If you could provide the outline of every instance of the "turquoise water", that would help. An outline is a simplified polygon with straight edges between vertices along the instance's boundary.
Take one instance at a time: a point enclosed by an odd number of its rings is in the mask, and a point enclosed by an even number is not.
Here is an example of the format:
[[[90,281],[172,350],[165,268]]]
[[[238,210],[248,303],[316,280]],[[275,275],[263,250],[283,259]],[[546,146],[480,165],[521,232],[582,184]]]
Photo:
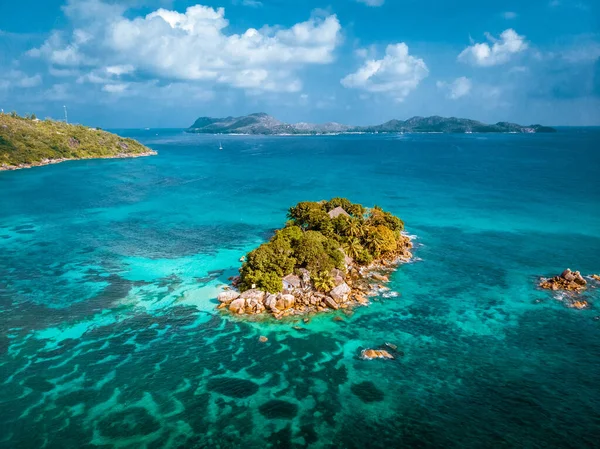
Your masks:
[[[537,277],[558,274],[566,267],[600,275],[600,129],[564,129],[556,135],[415,135],[300,137],[189,136],[178,130],[120,131],[157,149],[159,156],[126,160],[75,161],[35,169],[0,173],[0,448],[210,448],[259,447],[364,448],[600,447],[600,285],[592,283],[583,295],[592,307],[581,311],[567,307],[564,296],[536,289]],[[404,218],[409,233],[416,236],[415,261],[401,266],[389,285],[399,296],[384,294],[368,307],[316,317],[310,321],[244,322],[215,313],[216,292],[239,267],[238,259],[284,223],[286,208],[300,200],[317,200],[341,195],[368,205],[377,204]],[[398,346],[396,360],[361,361],[360,350],[379,347],[388,342]]]

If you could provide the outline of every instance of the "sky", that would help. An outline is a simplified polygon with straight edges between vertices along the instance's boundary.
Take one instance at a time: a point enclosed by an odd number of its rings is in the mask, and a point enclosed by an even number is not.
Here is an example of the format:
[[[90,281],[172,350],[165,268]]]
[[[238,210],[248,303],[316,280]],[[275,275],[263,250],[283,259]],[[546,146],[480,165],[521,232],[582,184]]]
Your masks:
[[[191,125],[198,116],[226,117],[264,111],[286,122],[338,122],[356,125],[377,124],[392,119],[434,115],[465,117],[492,123],[503,121],[532,124],[583,126],[600,125],[600,1],[596,0],[327,0],[0,0],[0,109],[35,114],[39,117],[64,118],[63,106],[67,106],[70,121],[105,128],[166,127],[184,128]]]

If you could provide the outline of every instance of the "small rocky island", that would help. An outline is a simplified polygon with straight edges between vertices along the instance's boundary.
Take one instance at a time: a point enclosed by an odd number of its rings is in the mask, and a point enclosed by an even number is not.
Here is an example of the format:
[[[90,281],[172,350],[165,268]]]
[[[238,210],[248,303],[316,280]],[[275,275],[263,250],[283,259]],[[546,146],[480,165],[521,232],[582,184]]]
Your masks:
[[[48,119],[40,120],[33,115],[26,117],[21,117],[14,113],[10,114],[0,113],[0,170],[13,170],[57,163],[70,160],[97,158],[127,158],[152,155],[157,153],[133,139],[126,138],[98,129]]]
[[[261,245],[246,256],[238,277],[231,278],[232,286],[218,295],[219,307],[237,315],[249,315],[270,314],[277,319],[293,315],[303,315],[347,308],[357,305],[367,305],[369,296],[385,291],[388,278],[384,273],[392,271],[399,263],[410,260],[412,244],[409,237],[403,235],[404,224],[402,220],[376,206],[369,209],[343,198],[334,198],[328,201],[312,202],[301,202],[289,209],[287,222],[284,228],[277,230],[269,242]]]
[[[572,308],[581,309],[589,308],[590,304],[584,299],[580,298],[577,294],[583,292],[588,287],[588,281],[583,277],[579,271],[571,271],[568,267],[560,275],[549,278],[541,278],[538,286],[542,289],[556,291],[563,291],[573,293],[564,299],[567,305]],[[588,277],[592,280],[592,283],[596,283],[600,282],[600,276],[593,274]]]
[[[548,279],[543,277],[540,282],[539,287],[543,289],[548,289],[556,291],[559,290],[580,291],[585,289],[587,285],[587,282],[578,270],[574,272],[567,268],[560,275]]]

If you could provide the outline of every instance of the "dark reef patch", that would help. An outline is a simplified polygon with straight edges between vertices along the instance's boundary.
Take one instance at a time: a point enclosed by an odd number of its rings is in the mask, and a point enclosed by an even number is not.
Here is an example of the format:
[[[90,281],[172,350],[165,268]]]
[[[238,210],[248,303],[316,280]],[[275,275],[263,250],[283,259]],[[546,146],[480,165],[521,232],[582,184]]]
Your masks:
[[[24,385],[25,386],[32,389],[36,391],[47,392],[54,388],[54,384],[43,378],[39,376],[33,376],[35,377],[30,377],[25,380]]]
[[[379,389],[376,386],[373,382],[368,381],[364,381],[364,382],[352,384],[351,386],[351,390],[363,403],[379,402],[384,399],[384,393]]]
[[[160,429],[161,424],[143,408],[139,407],[135,407],[127,410],[107,415],[98,423],[98,428],[103,436],[113,438],[122,438],[131,437],[135,435],[147,435]]]
[[[209,380],[207,386],[209,390],[227,396],[235,398],[245,398],[254,395],[259,389],[259,385],[251,381],[237,378],[222,377],[220,378],[214,378]]]
[[[267,418],[272,419],[292,419],[297,415],[298,411],[298,405],[286,401],[280,400],[271,400],[260,406],[259,409],[260,413]]]

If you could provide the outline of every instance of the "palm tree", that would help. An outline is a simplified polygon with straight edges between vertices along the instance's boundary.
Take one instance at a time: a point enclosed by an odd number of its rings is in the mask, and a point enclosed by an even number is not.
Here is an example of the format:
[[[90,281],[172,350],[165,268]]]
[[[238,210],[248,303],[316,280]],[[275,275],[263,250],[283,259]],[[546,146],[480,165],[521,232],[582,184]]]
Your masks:
[[[365,242],[368,249],[376,256],[380,255],[381,249],[385,242],[382,237],[379,233],[375,231],[370,231],[365,237]]]
[[[313,283],[316,289],[323,292],[327,292],[331,291],[334,287],[335,283],[333,279],[330,274],[324,271],[320,271],[317,275],[313,277]]]
[[[347,255],[355,259],[357,258],[363,248],[359,240],[355,237],[350,237],[343,243],[343,248]]]
[[[362,223],[359,219],[355,218],[353,218],[348,221],[347,229],[346,230],[347,234],[351,237],[359,237],[363,235]]]

